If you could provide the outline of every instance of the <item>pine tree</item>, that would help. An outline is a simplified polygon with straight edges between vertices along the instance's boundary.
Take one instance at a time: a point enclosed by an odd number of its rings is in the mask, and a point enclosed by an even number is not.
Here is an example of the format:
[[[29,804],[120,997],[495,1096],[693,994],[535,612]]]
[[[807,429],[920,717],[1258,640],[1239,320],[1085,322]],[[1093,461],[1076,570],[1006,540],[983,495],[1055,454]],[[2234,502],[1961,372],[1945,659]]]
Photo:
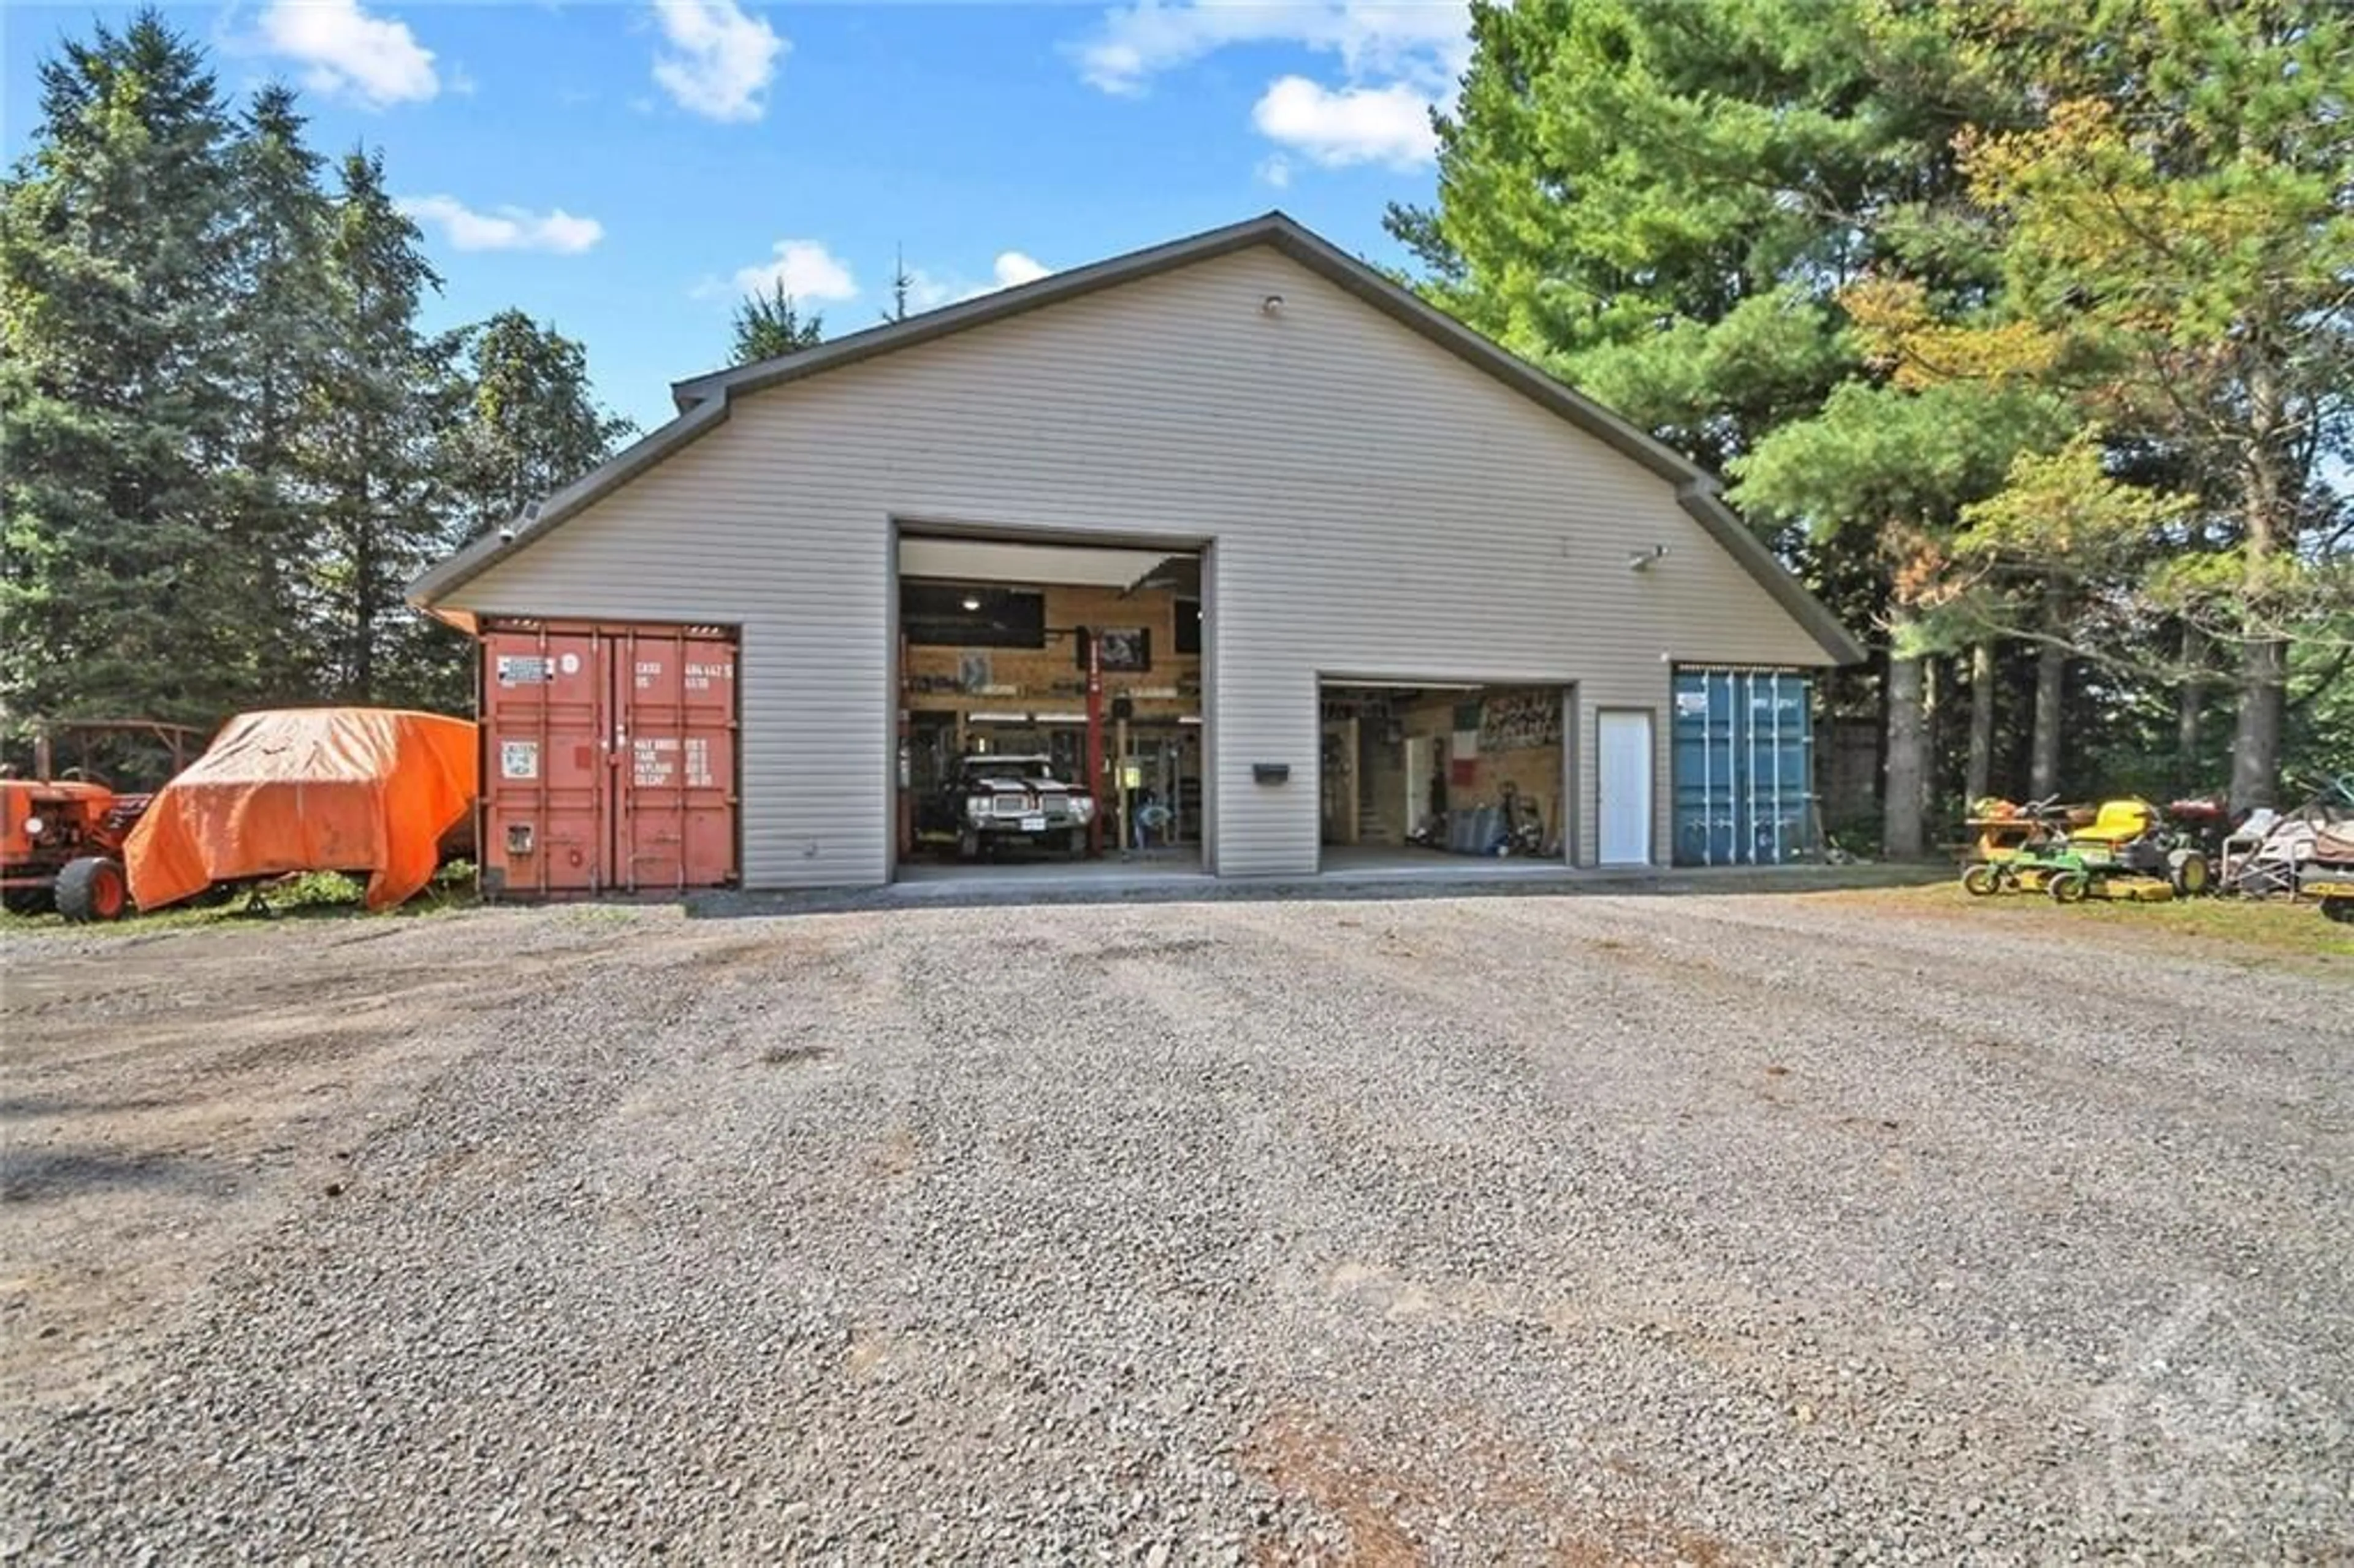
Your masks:
[[[1507,6],[1480,0],[1472,6],[1473,57],[1455,113],[1439,118],[1439,203],[1434,210],[1393,207],[1387,225],[1426,264],[1425,292],[1459,318],[1589,392],[1715,471],[1785,420],[1809,413],[1859,365],[1835,307],[1838,290],[1870,268],[1887,240],[1871,219],[1893,204],[1927,196],[1971,86],[1954,67],[1936,73],[1937,94],[1902,91],[1900,82],[1930,72],[1924,40],[1855,6],[1779,0],[1694,6],[1682,0],[1532,0]]]
[[[2221,8],[2191,0],[2079,5],[2021,0],[2004,50],[2014,75],[2035,83],[2039,114],[1969,139],[1959,160],[2005,285],[1998,303],[1960,313],[1910,278],[1882,289],[1875,324],[1919,382],[2031,378],[2069,396],[2107,435],[2106,451],[2084,447],[2059,468],[2021,465],[2011,498],[1988,514],[1987,548],[2086,581],[2085,600],[2132,606],[2129,619],[2038,627],[2049,648],[2069,645],[2144,668],[2173,662],[2172,679],[2193,685],[2180,721],[2186,741],[2197,732],[2195,659],[2214,649],[2229,657],[2237,705],[2231,790],[2235,808],[2274,801],[2296,664],[2335,681],[2354,641],[2354,585],[2342,498],[2327,478],[2354,450],[2354,204],[2347,176],[2354,163],[2354,22],[2342,13],[2266,0]]]
[[[895,250],[894,272],[891,281],[892,306],[882,313],[885,323],[905,321],[911,313],[910,304],[917,280],[905,264],[903,252]]]
[[[239,403],[233,449],[241,531],[249,543],[249,617],[263,638],[259,652],[272,689],[285,699],[309,694],[318,680],[316,644],[304,622],[303,590],[313,489],[302,461],[301,436],[326,365],[334,331],[326,252],[333,210],[319,183],[323,160],[302,143],[303,122],[292,90],[274,82],[259,89],[244,114],[231,159],[236,210],[229,237],[235,287],[228,317],[232,385]]]
[[[387,194],[381,154],[362,149],[343,158],[326,253],[333,335],[304,423],[302,463],[317,499],[312,559],[315,609],[331,655],[328,687],[347,701],[415,700],[446,657],[439,633],[418,626],[401,605],[401,590],[450,541],[442,447],[454,425],[458,397],[451,372],[455,340],[424,338],[416,323],[422,298],[440,281],[422,254],[419,231]]]
[[[456,489],[461,544],[516,517],[527,507],[599,465],[635,427],[599,406],[590,385],[584,345],[548,327],[543,328],[520,311],[508,310],[464,332],[464,410],[451,450],[451,478]]]
[[[1889,579],[1883,845],[1890,855],[1921,856],[1935,769],[1928,682],[1931,654],[1950,651],[1954,628],[1929,614],[1966,507],[2000,491],[2019,453],[2047,448],[2063,437],[2070,420],[2056,400],[2031,387],[2005,389],[1952,387],[1915,392],[1855,377],[1835,388],[1819,414],[1780,426],[1734,465],[1741,481],[1734,498],[1747,506],[1808,520],[1818,534],[1872,551]]]
[[[40,120],[29,154],[0,190],[0,496],[5,496],[5,567],[0,568],[0,700],[14,723],[40,715],[112,712],[209,723],[252,694],[259,675],[249,652],[246,552],[218,473],[235,438],[223,361],[230,278],[227,259],[231,190],[224,148],[229,128],[199,51],[148,11],[119,35],[102,26],[42,65]]]
[[[795,302],[779,281],[769,292],[748,294],[738,304],[732,321],[733,340],[730,365],[742,365],[790,355],[816,345],[822,338],[822,317],[816,313],[801,317]]]
[[[264,85],[232,124],[196,48],[146,13],[119,35],[102,26],[42,65],[42,117],[28,154],[0,185],[0,718],[120,713],[208,723],[241,707],[326,698],[466,706],[467,649],[453,632],[411,615],[399,600],[407,580],[446,550],[598,463],[629,428],[595,404],[580,345],[510,311],[461,334],[423,334],[418,311],[439,281],[387,191],[381,155],[363,150],[342,160],[330,195],[292,91]]]

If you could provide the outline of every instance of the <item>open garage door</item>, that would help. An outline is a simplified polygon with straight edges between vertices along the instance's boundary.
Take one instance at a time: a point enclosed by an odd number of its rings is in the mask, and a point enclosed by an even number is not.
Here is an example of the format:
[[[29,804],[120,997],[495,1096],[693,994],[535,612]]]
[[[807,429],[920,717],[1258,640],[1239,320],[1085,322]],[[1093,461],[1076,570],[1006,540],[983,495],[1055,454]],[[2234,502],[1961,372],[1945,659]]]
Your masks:
[[[1556,684],[1413,683],[1327,679],[1320,683],[1319,797],[1322,865],[1329,871],[1427,866],[1439,855],[1560,863],[1571,839],[1566,736],[1569,688]]]
[[[1208,847],[1207,738],[1203,675],[1206,621],[1201,556],[1193,552],[903,532],[897,545],[899,708],[898,869],[905,881],[971,876],[1046,879],[1164,870],[1189,875],[1203,872]]]

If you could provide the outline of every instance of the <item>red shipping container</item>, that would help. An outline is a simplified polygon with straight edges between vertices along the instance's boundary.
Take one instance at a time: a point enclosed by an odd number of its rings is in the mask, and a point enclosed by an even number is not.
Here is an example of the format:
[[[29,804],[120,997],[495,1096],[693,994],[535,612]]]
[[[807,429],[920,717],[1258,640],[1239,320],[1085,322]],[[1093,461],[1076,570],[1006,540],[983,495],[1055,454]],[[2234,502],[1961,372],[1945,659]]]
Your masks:
[[[717,628],[504,620],[483,629],[480,711],[483,744],[481,853],[486,889],[509,895],[666,891],[731,885],[737,878],[737,641],[733,630]]]

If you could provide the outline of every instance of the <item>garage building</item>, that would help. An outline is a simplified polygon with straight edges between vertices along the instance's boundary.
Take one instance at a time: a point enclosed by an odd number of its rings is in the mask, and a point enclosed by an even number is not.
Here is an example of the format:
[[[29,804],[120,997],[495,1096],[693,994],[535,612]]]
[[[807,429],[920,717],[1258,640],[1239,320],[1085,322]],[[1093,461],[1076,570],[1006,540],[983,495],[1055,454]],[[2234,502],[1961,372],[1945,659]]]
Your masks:
[[[1076,777],[1097,747],[1108,845],[1149,845],[1220,876],[1299,875],[1415,842],[1483,853],[1517,828],[1517,849],[1581,865],[1788,859],[1809,842],[1808,671],[1861,658],[1856,642],[1720,502],[1715,482],[1680,456],[1277,213],[676,386],[679,418],[411,586],[413,604],[484,638],[485,864],[514,889],[655,885],[844,886],[889,882],[920,852],[941,778],[973,750],[1048,757]]]

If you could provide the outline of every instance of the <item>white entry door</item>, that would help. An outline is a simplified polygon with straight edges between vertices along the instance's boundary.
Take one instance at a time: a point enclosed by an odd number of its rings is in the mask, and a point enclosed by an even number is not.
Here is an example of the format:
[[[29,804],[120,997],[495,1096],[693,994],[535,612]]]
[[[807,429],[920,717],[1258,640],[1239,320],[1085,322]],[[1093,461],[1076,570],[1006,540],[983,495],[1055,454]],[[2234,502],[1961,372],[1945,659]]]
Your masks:
[[[1597,715],[1598,863],[1605,865],[1642,864],[1651,861],[1651,830],[1653,819],[1653,748],[1651,715],[1638,711],[1603,711]]]

